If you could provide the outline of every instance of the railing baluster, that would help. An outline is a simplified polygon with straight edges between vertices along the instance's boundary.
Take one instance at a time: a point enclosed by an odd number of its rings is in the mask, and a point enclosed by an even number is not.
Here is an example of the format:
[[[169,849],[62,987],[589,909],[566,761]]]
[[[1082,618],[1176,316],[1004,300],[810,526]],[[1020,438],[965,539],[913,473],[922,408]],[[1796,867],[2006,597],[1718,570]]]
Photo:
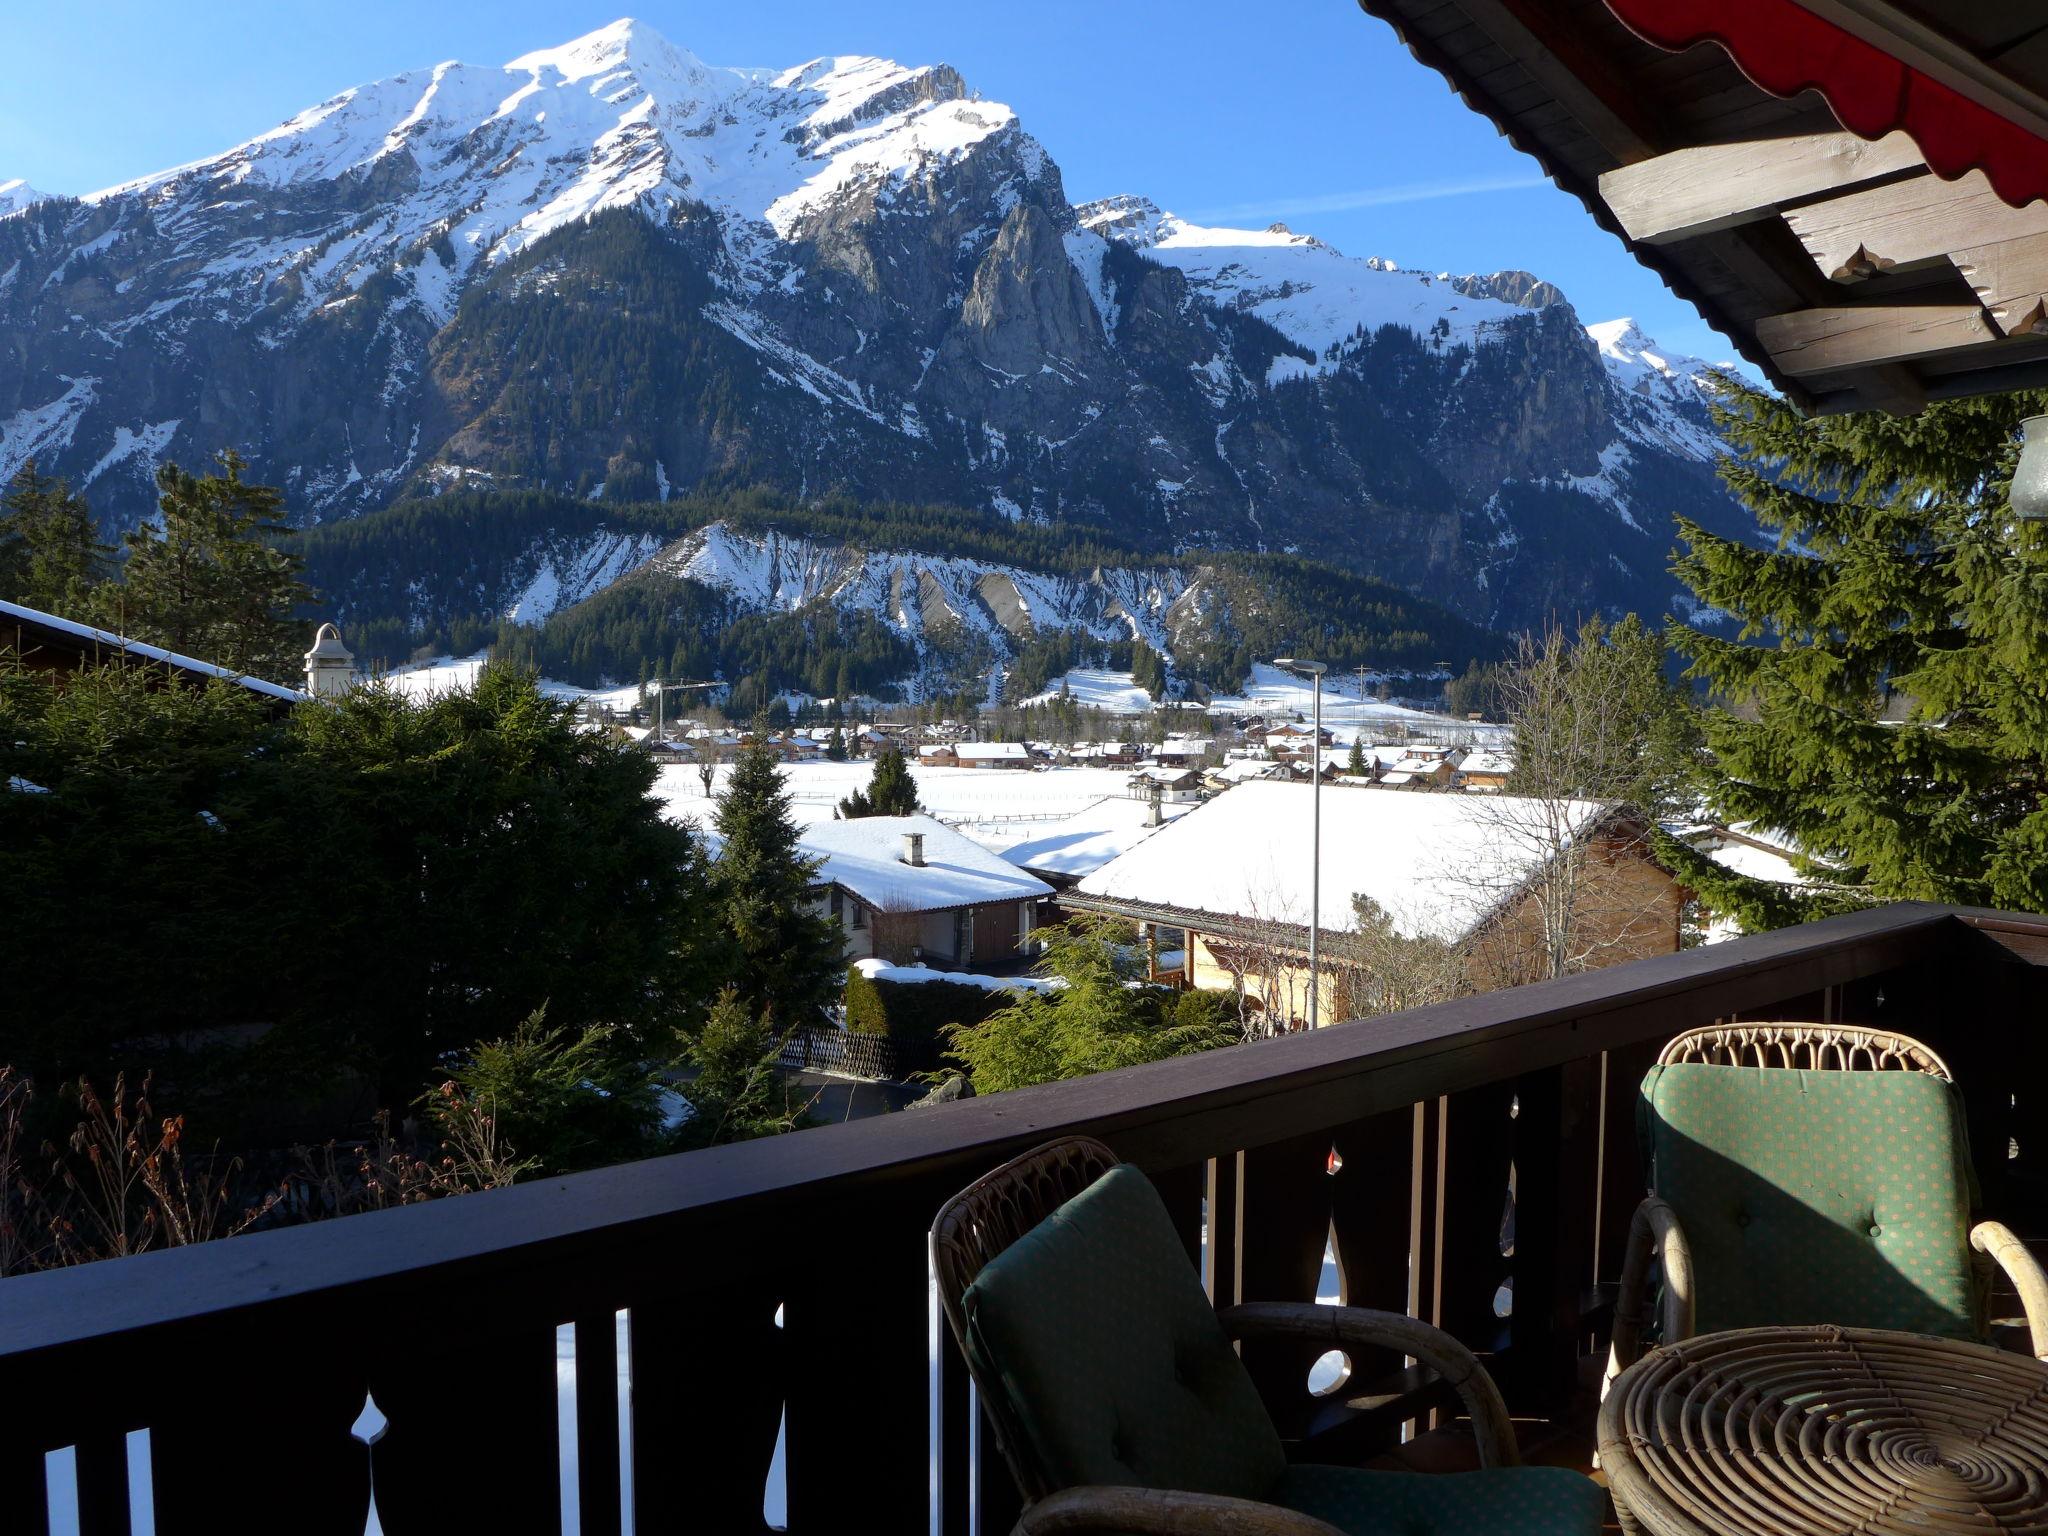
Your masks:
[[[1243,1156],[1240,1267],[1242,1301],[1314,1301],[1331,1226],[1330,1134],[1325,1130],[1248,1150]],[[1321,1346],[1297,1341],[1262,1339],[1245,1341],[1240,1353],[1285,1434],[1298,1434],[1309,1399],[1307,1380],[1312,1365],[1323,1352]]]
[[[23,1536],[48,1536],[45,1452],[17,1435],[0,1435],[0,1490],[4,1490],[9,1518],[18,1523]]]
[[[502,1322],[490,1297],[466,1295],[475,1312],[464,1319],[462,1293],[447,1298],[447,1310],[374,1321],[381,1350],[371,1370],[371,1389],[390,1426],[375,1450],[378,1500],[386,1536],[458,1530],[514,1530],[543,1533],[557,1529],[560,1504],[554,1322],[544,1314],[532,1321]]]
[[[664,1536],[670,1532],[747,1533],[763,1530],[763,1492],[774,1451],[789,1369],[784,1330],[774,1325],[779,1298],[757,1284],[751,1288],[727,1287],[658,1302],[635,1302],[631,1334],[635,1511],[638,1536]]]
[[[802,1536],[835,1531],[884,1511],[897,1529],[918,1529],[928,1524],[929,1464],[922,1451],[929,1408],[929,1356],[916,1343],[927,1336],[926,1230],[943,1193],[913,1198],[878,1199],[799,1239],[840,1255],[837,1262],[812,1274],[790,1298],[785,1320],[793,1363],[787,1409],[786,1455],[790,1530]],[[886,1437],[887,1450],[877,1453],[876,1430]]]
[[[1582,1301],[1590,1289],[1600,1121],[1599,1062],[1582,1060],[1521,1078],[1515,1086],[1520,1109],[1514,1123],[1515,1208],[1514,1303],[1510,1319],[1511,1366],[1503,1387],[1512,1405],[1546,1413],[1558,1410],[1575,1388]]]
[[[619,1453],[617,1341],[618,1327],[616,1310],[603,1310],[577,1317],[575,1324],[576,1398],[575,1413],[580,1523],[580,1536],[618,1536],[621,1520]]]
[[[1444,1155],[1441,1213],[1441,1327],[1474,1349],[1494,1348],[1505,1331],[1495,1309],[1496,1295],[1512,1269],[1502,1250],[1502,1227],[1507,1208],[1513,1143],[1512,1084],[1497,1083],[1452,1096],[1443,1111]]]

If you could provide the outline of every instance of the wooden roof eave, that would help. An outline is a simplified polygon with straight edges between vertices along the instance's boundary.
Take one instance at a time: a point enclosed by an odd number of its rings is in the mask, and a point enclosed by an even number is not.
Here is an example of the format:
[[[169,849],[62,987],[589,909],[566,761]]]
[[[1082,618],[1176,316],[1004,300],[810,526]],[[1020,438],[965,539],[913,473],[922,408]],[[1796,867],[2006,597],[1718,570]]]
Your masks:
[[[1575,198],[1599,226],[1618,239],[1634,258],[1654,273],[1673,295],[1693,305],[1772,385],[1804,412],[1821,409],[1821,398],[1797,379],[1781,370],[1767,350],[1754,340],[1751,329],[1695,284],[1680,266],[1654,246],[1640,243],[1628,234],[1600,194],[1597,181],[1589,182],[1557,159],[1542,142],[1515,126],[1514,115],[1500,109],[1458,60],[1412,26],[1395,0],[1356,0],[1362,12],[1389,25],[1401,43],[1417,61],[1438,73],[1468,108],[1490,120],[1513,147],[1537,161],[1545,176],[1560,190]]]

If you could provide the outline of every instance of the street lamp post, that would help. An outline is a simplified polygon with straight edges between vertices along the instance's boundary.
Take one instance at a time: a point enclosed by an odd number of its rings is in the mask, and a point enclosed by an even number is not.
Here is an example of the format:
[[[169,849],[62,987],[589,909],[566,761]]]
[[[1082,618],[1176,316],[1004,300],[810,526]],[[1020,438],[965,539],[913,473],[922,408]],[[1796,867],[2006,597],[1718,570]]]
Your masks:
[[[1321,723],[1322,679],[1327,670],[1326,664],[1292,657],[1281,657],[1273,664],[1280,669],[1309,677],[1312,684],[1312,752],[1311,906],[1309,936],[1310,991],[1309,1002],[1309,1028],[1314,1031],[1319,1025],[1320,845]]]

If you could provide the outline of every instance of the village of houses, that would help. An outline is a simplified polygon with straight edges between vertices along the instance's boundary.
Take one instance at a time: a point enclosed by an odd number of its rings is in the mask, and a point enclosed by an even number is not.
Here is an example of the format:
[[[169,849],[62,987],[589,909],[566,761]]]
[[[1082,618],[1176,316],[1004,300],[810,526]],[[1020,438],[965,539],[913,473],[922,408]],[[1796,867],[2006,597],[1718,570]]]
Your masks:
[[[1723,936],[1722,930],[1650,856],[1642,831],[1622,809],[1580,802],[1523,814],[1505,726],[1397,709],[1318,729],[1286,705],[1261,712],[1209,713],[1206,734],[1146,732],[1144,717],[1118,723],[1123,734],[1093,741],[987,740],[963,722],[855,724],[759,732],[780,759],[803,851],[818,862],[817,900],[842,926],[849,963],[874,979],[902,983],[936,979],[992,989],[1030,986],[1045,928],[1086,913],[1134,924],[1149,978],[1169,985],[1233,991],[1258,1033],[1280,1033],[1356,1015],[1361,1000],[1347,989],[1343,937],[1357,928],[1362,897],[1399,939],[1460,953],[1476,987],[1532,980],[1546,865],[1593,850],[1599,893],[1575,872],[1584,964],[1612,963]],[[659,791],[671,816],[692,821],[712,841],[720,775],[756,732],[710,719],[655,725],[646,711],[591,705],[591,717],[660,761]],[[874,759],[893,748],[910,764],[923,812],[842,820],[838,801],[870,780]],[[1675,829],[1703,851],[1770,878],[1795,879],[1783,848],[1739,830],[1694,825]],[[1306,941],[1316,895],[1325,950],[1313,1007]],[[1322,851],[1318,891],[1309,850],[1318,813]],[[1391,718],[1406,726],[1393,741],[1371,739]]]

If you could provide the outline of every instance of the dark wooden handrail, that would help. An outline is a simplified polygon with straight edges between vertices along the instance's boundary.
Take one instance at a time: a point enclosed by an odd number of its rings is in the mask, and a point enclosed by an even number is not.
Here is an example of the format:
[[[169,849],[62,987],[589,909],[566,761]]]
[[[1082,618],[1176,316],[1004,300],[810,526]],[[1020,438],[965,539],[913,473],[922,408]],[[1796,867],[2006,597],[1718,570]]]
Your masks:
[[[1305,1125],[1338,1123],[1672,1032],[1671,1000],[1685,998],[1688,1019],[1734,1013],[1789,990],[1814,990],[1939,951],[1961,921],[2011,920],[1925,904],[1898,904],[1788,930],[1228,1050],[756,1142],[677,1155],[445,1201],[11,1279],[0,1307],[0,1372],[34,1353],[350,1287],[372,1288],[455,1266],[480,1288],[501,1272],[614,1246],[638,1228],[682,1228],[743,1205],[765,1215],[777,1205],[839,1196],[902,1174],[978,1170],[1044,1138],[1090,1131],[1138,1163],[1169,1167],[1223,1146],[1252,1147],[1295,1134]]]

